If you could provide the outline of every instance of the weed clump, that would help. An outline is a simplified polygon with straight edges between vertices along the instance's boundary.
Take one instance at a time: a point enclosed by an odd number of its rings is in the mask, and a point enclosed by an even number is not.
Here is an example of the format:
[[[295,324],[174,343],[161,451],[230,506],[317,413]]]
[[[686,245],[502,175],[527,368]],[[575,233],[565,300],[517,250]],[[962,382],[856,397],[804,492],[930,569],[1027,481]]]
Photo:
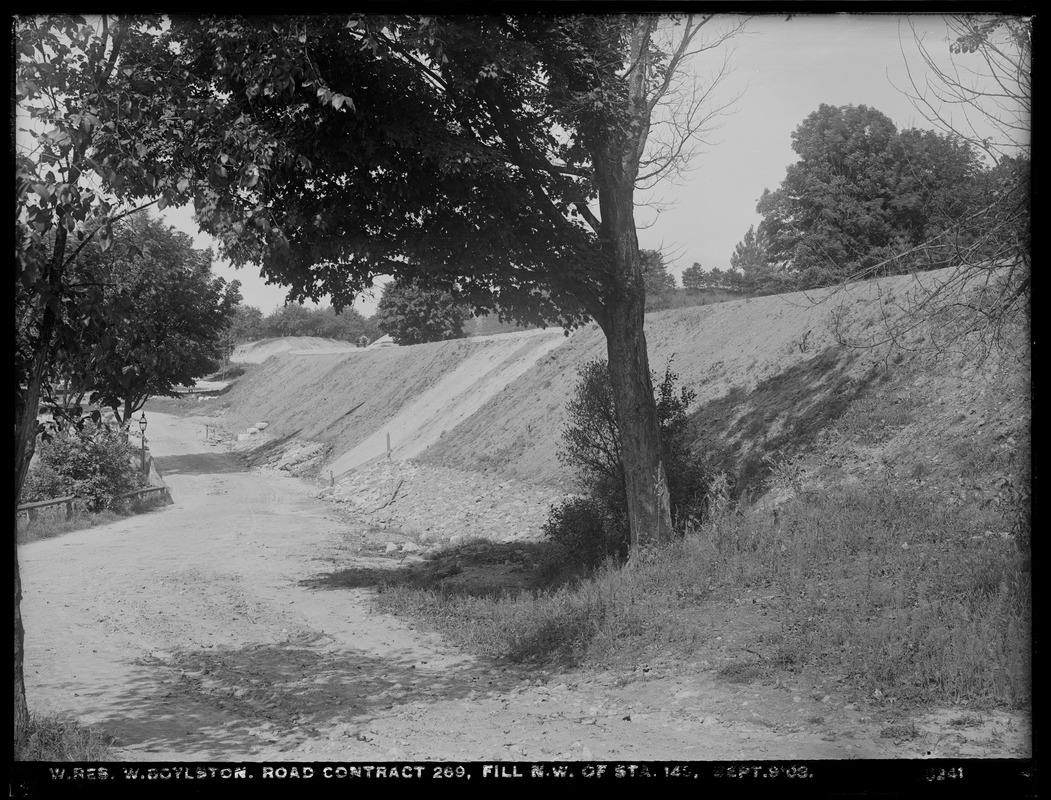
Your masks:
[[[97,730],[83,727],[71,720],[50,716],[34,716],[30,721],[25,739],[16,746],[15,761],[67,762],[96,762],[113,760],[112,748],[116,742],[113,738]]]

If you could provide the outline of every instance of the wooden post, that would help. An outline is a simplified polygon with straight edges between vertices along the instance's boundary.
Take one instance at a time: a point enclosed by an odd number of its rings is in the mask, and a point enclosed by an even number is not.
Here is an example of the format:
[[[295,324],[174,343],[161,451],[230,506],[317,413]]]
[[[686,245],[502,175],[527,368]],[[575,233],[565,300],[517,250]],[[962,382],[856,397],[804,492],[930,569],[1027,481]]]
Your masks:
[[[386,446],[387,452],[386,454],[388,459],[390,459],[391,455],[390,435],[388,431],[386,434]]]

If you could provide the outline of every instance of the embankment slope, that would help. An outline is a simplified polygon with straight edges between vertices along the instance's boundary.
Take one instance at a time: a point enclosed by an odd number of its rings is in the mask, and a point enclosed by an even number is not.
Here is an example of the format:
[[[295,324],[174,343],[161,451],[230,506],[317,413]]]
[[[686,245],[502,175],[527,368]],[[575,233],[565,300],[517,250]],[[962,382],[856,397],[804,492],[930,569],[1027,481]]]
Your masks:
[[[226,424],[236,430],[262,420],[269,422],[266,440],[287,438],[325,443],[330,454],[324,468],[338,476],[386,454],[388,434],[395,459],[413,458],[468,419],[477,409],[566,339],[561,330],[546,329],[405,347],[341,353],[284,352],[276,354],[232,388]]]
[[[651,314],[645,323],[652,369],[659,375],[669,362],[680,383],[697,393],[691,416],[695,445],[744,482],[757,484],[777,461],[827,444],[838,421],[853,407],[885,403],[889,412],[878,424],[877,447],[854,448],[850,457],[866,470],[893,455],[910,469],[921,460],[951,461],[950,443],[996,432],[996,442],[1010,440],[1020,449],[1028,427],[1028,369],[1004,355],[984,360],[932,346],[932,325],[908,319],[911,310],[927,291],[908,275],[856,283],[834,289],[739,300]],[[374,351],[338,354],[279,354],[242,379],[232,390],[228,422],[232,429],[266,419],[268,440],[285,437],[322,442],[328,447],[323,473],[345,474],[386,454],[386,433],[390,434],[394,460],[411,458],[423,464],[487,474],[493,482],[512,480],[569,489],[569,476],[556,457],[568,402],[575,388],[578,369],[590,360],[605,357],[604,338],[594,324],[565,338],[560,330],[543,330]],[[946,275],[926,272],[921,279],[928,287]],[[895,329],[893,348],[886,340]]]

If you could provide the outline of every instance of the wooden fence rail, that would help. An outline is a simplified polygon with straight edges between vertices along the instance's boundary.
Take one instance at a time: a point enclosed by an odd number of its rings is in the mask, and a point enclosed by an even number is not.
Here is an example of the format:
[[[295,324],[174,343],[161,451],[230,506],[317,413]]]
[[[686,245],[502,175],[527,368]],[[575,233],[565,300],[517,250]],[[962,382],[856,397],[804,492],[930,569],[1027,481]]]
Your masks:
[[[76,496],[68,496],[51,500],[33,502],[17,506],[17,513],[26,513],[28,519],[32,520],[36,515],[39,510],[51,506],[65,504],[66,508],[66,515],[67,519],[72,517],[73,509],[73,502],[78,499]]]
[[[135,490],[118,495],[119,498],[126,498],[154,493],[161,493],[165,499],[172,500],[166,486],[155,486],[141,489]]]
[[[41,509],[64,504],[66,508],[66,519],[72,518],[73,512],[73,503],[80,498],[76,495],[18,505],[16,509],[17,513],[25,513],[29,521],[33,520]],[[116,498],[123,499],[157,493],[169,502],[173,502],[168,489],[164,486],[154,486],[119,494]]]

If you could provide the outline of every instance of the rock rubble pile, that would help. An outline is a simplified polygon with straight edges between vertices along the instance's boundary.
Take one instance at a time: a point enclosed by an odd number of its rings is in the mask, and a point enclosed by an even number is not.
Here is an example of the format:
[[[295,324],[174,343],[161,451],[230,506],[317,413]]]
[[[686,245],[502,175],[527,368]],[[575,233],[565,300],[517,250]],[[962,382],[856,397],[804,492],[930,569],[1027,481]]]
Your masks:
[[[458,543],[475,537],[498,542],[534,541],[542,537],[542,525],[547,519],[551,505],[564,496],[558,490],[509,481],[494,483],[483,475],[406,461],[380,461],[365,465],[336,483],[321,490],[317,496],[341,504],[358,523],[401,528],[403,532],[423,543]]]

